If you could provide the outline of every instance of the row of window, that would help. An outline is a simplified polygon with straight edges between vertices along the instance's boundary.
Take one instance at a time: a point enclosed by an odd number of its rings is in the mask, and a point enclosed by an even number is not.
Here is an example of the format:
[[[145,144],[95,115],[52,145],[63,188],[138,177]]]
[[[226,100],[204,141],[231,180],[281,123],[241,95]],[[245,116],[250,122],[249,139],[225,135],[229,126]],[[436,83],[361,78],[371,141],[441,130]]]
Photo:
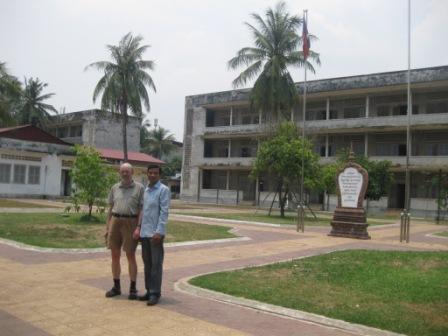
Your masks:
[[[246,108],[233,109],[233,122],[230,121],[230,107],[216,109],[207,109],[206,114],[206,127],[227,126],[241,124],[259,124],[259,119],[258,114]],[[371,117],[403,116],[407,114],[407,100],[405,95],[391,95],[393,96],[375,97],[371,97],[369,104]],[[429,114],[448,113],[448,92],[442,91],[429,94],[425,93],[415,95],[414,104],[412,107],[412,114]],[[330,101],[329,112],[329,120],[340,119],[361,118],[366,116],[366,100],[362,98],[349,99]],[[327,101],[319,101],[309,102],[307,107],[306,120],[327,120]],[[294,114],[300,114],[297,109]]]
[[[28,166],[20,164],[10,164],[0,163],[0,183],[4,183],[25,184],[40,184],[40,166],[34,166],[30,165]]]
[[[73,125],[71,126],[63,126],[50,129],[50,133],[60,138],[75,137],[81,137],[82,135],[82,125]]]

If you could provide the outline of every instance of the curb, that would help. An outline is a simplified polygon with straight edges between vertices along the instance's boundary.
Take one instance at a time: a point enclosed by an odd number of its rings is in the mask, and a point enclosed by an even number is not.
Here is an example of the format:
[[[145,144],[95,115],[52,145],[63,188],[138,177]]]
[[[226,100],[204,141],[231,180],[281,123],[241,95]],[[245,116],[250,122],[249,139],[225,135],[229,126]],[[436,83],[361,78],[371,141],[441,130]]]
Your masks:
[[[259,222],[245,221],[240,220],[224,219],[211,217],[195,216],[189,215],[175,214],[171,214],[170,218],[171,217],[176,217],[179,219],[189,219],[206,220],[212,222],[224,223],[235,224],[245,224],[261,226],[272,227],[292,227],[295,225],[289,224],[275,224]]]
[[[210,273],[206,273],[184,278],[175,283],[175,289],[181,292],[199,297],[208,299],[227,304],[238,306],[255,310],[285,318],[288,318],[299,321],[324,326],[330,328],[336,329],[351,333],[355,335],[368,336],[405,336],[405,335],[362,325],[351,323],[341,320],[334,319],[319,315],[302,311],[282,307],[249,299],[234,296],[194,286],[188,283],[190,279]]]
[[[108,252],[108,249],[104,247],[98,248],[82,248],[78,249],[74,248],[50,248],[34,246],[19,242],[2,238],[0,238],[0,244],[11,246],[23,250],[45,253],[63,253],[80,254],[99,253],[103,253]],[[165,243],[164,246],[166,248],[170,248],[186,246],[196,246],[212,244],[217,244],[233,242],[249,241],[253,239],[246,237],[238,237],[236,238],[230,238],[210,240],[189,241],[183,242]],[[138,245],[137,250],[141,250],[141,245]]]

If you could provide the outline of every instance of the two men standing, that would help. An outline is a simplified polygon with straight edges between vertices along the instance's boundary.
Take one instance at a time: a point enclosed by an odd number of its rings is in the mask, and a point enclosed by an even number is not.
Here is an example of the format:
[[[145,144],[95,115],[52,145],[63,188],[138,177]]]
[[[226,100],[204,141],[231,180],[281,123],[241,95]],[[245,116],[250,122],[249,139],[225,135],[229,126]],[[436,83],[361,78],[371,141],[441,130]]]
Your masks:
[[[107,219],[107,246],[111,251],[114,286],[106,293],[106,297],[113,297],[121,294],[120,277],[120,253],[121,248],[125,251],[128,260],[130,281],[129,299],[147,301],[147,305],[154,305],[158,303],[161,293],[164,251],[163,243],[166,231],[170,198],[170,190],[160,182],[161,167],[150,165],[147,170],[148,185],[145,189],[141,184],[132,180],[133,168],[129,163],[125,163],[120,166],[120,174],[121,182],[112,187],[109,197],[110,208]],[[142,245],[142,255],[144,266],[146,294],[137,298],[136,282],[137,266],[134,254],[140,238]]]

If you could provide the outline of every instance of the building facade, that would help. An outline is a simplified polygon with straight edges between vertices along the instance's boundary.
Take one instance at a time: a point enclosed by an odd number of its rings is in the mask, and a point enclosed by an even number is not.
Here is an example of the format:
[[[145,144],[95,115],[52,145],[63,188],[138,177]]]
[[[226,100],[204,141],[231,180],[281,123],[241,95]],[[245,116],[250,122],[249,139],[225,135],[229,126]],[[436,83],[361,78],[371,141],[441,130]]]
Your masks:
[[[305,124],[307,137],[311,140],[322,164],[334,162],[339,150],[352,147],[355,153],[365,155],[374,160],[388,160],[392,163],[395,180],[387,196],[369,204],[371,210],[399,209],[404,207],[405,180],[407,109],[407,71],[399,71],[356,76],[309,81],[307,85],[307,103]],[[256,155],[260,140],[265,138],[270,126],[265,122],[266,116],[249,108],[249,89],[243,89],[190,96],[186,97],[183,166],[181,199],[208,202],[233,203],[245,202],[264,205],[271,203],[275,186],[271,178],[263,177],[256,181],[249,178],[252,162]],[[414,213],[420,215],[433,214],[437,209],[436,199],[438,190],[433,180],[437,174],[448,171],[448,66],[411,70],[412,105],[410,159],[411,181],[411,208]],[[301,106],[291,111],[291,118],[299,127],[303,126]],[[303,83],[297,83],[299,93],[303,93]],[[323,196],[313,198],[313,202],[323,202]],[[336,198],[332,197],[330,211],[336,204]]]
[[[64,141],[75,144],[81,144],[91,146],[97,148],[102,148],[122,150],[123,146],[122,133],[122,120],[120,114],[96,109],[88,110],[56,115],[51,117],[51,126],[49,126],[49,132]],[[127,145],[129,151],[140,152],[140,137],[141,119],[136,117],[129,116],[127,126]]]

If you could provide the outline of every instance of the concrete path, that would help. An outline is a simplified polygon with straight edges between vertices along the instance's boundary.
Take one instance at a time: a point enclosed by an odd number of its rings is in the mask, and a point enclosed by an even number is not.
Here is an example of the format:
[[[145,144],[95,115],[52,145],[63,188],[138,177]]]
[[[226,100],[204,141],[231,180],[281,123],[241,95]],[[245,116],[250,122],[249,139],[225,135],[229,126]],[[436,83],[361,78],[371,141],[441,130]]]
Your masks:
[[[210,243],[185,246],[171,246],[166,248],[163,296],[159,305],[149,308],[145,303],[126,300],[128,280],[124,275],[122,282],[123,296],[107,300],[103,294],[111,287],[110,262],[107,252],[79,253],[66,253],[32,251],[0,243],[0,332],[1,336],[18,335],[187,335],[261,335],[303,335],[336,336],[360,334],[368,334],[345,329],[339,326],[329,327],[327,323],[312,323],[300,318],[292,318],[283,315],[242,306],[236,301],[230,304],[219,300],[190,294],[175,289],[182,279],[205,273],[269,263],[338,250],[357,248],[407,250],[448,250],[448,239],[437,239],[428,234],[448,229],[446,227],[422,224],[412,226],[411,244],[398,243],[398,226],[370,227],[371,241],[360,241],[326,236],[329,228],[307,228],[305,234],[297,233],[290,227],[273,227],[222,222],[224,225],[233,227],[239,235],[251,238],[247,240],[216,244]],[[138,282],[140,292],[144,292],[142,275],[140,271]],[[216,221],[192,219],[196,222],[216,224]],[[143,268],[139,257],[139,270]],[[127,268],[123,260],[123,272]]]

